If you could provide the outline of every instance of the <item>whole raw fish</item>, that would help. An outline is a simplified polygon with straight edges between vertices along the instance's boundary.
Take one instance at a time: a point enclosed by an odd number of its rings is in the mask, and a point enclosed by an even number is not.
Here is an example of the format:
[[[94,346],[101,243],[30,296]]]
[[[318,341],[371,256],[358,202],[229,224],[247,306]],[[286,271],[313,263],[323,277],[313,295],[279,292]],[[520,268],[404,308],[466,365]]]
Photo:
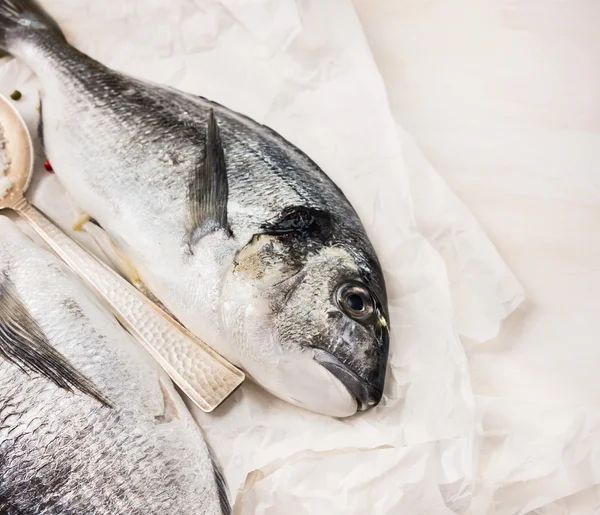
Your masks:
[[[388,352],[389,326],[385,284],[381,267],[357,214],[339,188],[304,153],[269,128],[213,102],[169,88],[136,80],[111,70],[70,46],[55,22],[32,0],[0,0],[0,47],[25,61],[35,72],[43,84],[41,133],[45,151],[62,183],[78,205],[106,231],[124,258],[122,266],[132,280],[138,279],[185,325],[234,364],[242,366],[254,380],[284,400],[327,414],[345,417],[377,405],[382,397]]]
[[[0,220],[0,514],[197,514],[222,515],[231,513],[225,485],[200,431],[168,377],[138,345],[87,289],[55,258],[24,236],[10,220],[2,216]]]

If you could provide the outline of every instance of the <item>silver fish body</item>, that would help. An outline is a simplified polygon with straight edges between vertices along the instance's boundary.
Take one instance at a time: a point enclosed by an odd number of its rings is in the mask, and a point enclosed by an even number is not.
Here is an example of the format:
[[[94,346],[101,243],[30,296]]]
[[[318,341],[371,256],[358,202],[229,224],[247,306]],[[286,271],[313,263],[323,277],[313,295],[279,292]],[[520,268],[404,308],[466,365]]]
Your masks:
[[[255,381],[285,400],[330,415],[347,416],[376,405],[382,396],[388,352],[389,328],[385,284],[381,267],[357,214],[337,186],[306,155],[269,128],[206,99],[134,79],[111,70],[68,45],[55,23],[31,0],[0,0],[0,46],[26,61],[43,83],[41,132],[45,149],[61,182],[77,203],[98,222],[130,261],[145,284],[182,323],[235,364],[242,366]]]
[[[10,220],[0,216],[0,514],[197,514],[222,515],[230,513],[225,485],[199,430],[168,377],[137,344],[87,289],[55,258],[24,236]]]

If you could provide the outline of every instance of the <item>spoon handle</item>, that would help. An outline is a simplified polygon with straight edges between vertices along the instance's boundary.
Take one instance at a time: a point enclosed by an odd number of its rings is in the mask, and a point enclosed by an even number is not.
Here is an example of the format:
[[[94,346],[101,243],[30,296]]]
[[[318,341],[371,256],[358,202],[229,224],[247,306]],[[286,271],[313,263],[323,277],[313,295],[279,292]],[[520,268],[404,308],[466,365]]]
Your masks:
[[[12,208],[27,221],[45,241],[96,294],[103,299],[120,322],[144,347],[165,370],[186,395],[203,411],[210,412],[225,400],[244,380],[244,374],[184,328],[118,274],[64,233],[38,210],[24,199]]]

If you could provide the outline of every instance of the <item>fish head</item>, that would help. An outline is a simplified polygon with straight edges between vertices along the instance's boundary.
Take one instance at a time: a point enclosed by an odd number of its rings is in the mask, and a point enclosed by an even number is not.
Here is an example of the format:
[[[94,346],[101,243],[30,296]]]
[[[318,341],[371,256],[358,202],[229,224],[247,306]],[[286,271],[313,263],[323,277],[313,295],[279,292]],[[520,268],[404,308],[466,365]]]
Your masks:
[[[336,242],[293,241],[278,234],[258,234],[239,252],[227,277],[223,293],[223,320],[242,365],[255,381],[279,398],[296,405],[327,415],[344,417],[375,407],[382,399],[389,345],[389,329],[386,293],[382,272],[370,246],[358,249]]]

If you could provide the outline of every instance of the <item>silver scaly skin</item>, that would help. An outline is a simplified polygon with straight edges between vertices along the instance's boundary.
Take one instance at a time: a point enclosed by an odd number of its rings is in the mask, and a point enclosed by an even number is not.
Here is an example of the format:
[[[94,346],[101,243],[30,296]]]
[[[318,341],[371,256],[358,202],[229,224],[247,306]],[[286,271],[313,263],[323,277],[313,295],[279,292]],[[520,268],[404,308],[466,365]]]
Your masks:
[[[193,332],[235,364],[243,367],[255,381],[284,400],[326,414],[345,417],[377,405],[382,397],[388,352],[389,322],[383,272],[359,218],[341,191],[313,161],[271,129],[213,102],[169,88],[136,80],[111,70],[70,46],[53,20],[32,0],[0,0],[0,47],[25,61],[42,81],[42,139],[47,156],[71,197],[106,231],[150,291]]]
[[[199,430],[168,377],[123,329],[91,293],[58,260],[26,238],[9,219],[0,216],[0,514],[194,514],[223,515],[231,513],[225,485]]]

